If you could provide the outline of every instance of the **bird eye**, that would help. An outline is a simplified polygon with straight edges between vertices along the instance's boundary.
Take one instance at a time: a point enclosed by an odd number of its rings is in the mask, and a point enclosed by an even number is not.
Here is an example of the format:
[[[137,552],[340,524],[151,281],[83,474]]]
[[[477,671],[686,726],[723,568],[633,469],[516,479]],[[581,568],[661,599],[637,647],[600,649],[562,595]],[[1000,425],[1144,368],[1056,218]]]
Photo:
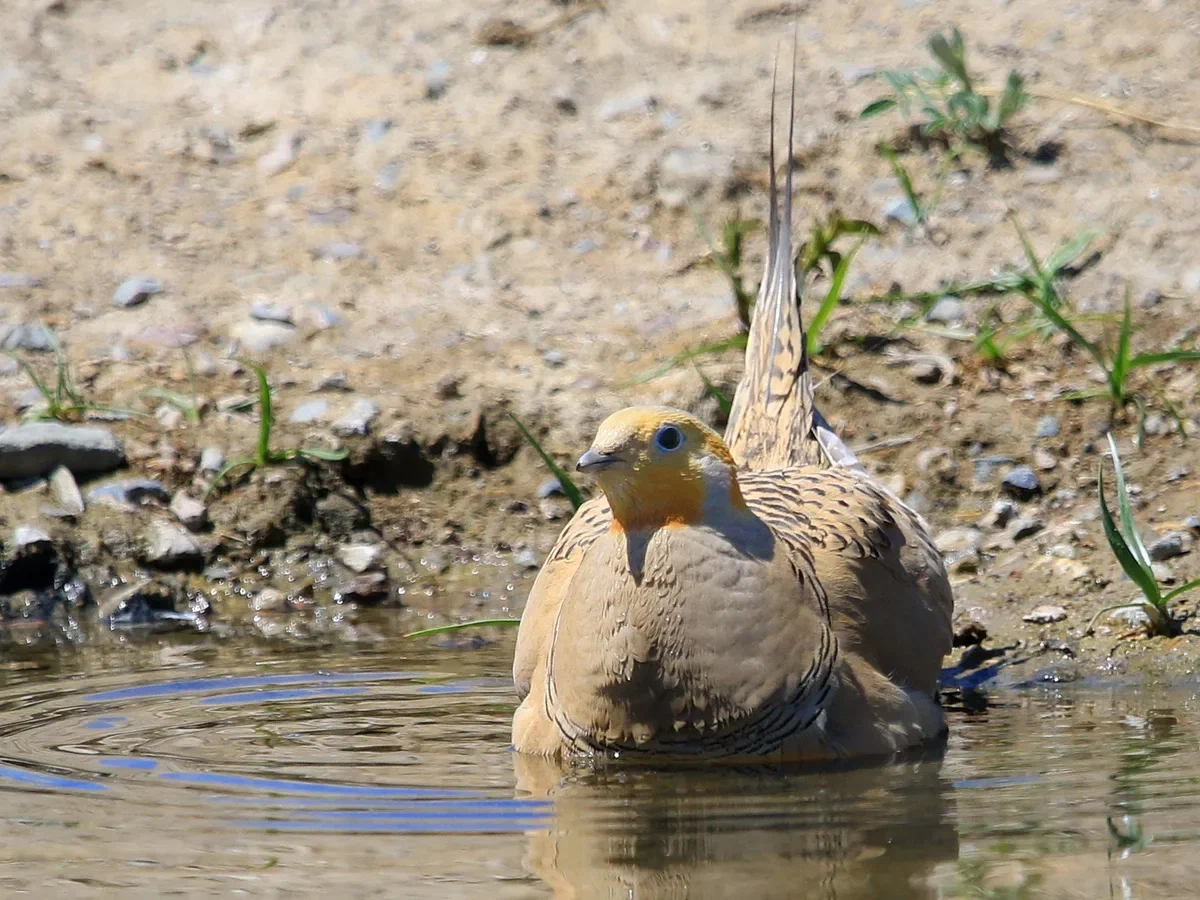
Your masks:
[[[665,425],[658,430],[654,439],[655,444],[660,450],[667,451],[672,451],[676,449],[683,443],[684,437],[680,429],[673,425]]]

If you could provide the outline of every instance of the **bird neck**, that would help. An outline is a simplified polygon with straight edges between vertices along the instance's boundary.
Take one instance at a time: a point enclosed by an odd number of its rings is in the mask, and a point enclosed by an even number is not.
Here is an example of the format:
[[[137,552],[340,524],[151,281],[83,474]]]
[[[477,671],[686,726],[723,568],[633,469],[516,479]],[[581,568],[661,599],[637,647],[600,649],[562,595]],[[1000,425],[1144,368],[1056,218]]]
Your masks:
[[[710,457],[687,469],[671,472],[669,476],[656,478],[650,472],[635,480],[625,480],[602,485],[613,514],[613,529],[631,533],[648,532],[667,527],[679,527],[702,524],[706,521],[727,521],[730,517],[745,513],[747,509],[735,471],[723,461]]]

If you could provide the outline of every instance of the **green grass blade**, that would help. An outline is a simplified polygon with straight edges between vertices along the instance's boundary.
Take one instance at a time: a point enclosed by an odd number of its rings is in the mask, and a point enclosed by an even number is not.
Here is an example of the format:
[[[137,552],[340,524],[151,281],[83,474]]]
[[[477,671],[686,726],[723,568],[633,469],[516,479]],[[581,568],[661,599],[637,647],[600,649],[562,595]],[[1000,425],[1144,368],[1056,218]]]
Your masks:
[[[744,349],[747,342],[747,335],[742,332],[729,338],[724,339],[681,352],[665,363],[631,381],[630,386],[641,384],[659,377],[676,368],[700,357],[719,353],[734,349]]]
[[[256,451],[256,460],[258,465],[266,465],[270,461],[271,453],[270,446],[274,420],[273,413],[272,394],[265,371],[262,366],[250,361],[243,361],[255,374],[258,387],[259,427]]]
[[[552,473],[559,482],[561,487],[574,509],[578,510],[584,504],[584,498],[581,492],[569,476],[548,454],[525,426],[516,416],[509,412],[509,416],[514,422],[525,438],[535,450]]]
[[[1180,586],[1175,588],[1168,593],[1162,598],[1164,604],[1167,603],[1177,596],[1195,588],[1200,587],[1200,577]]]
[[[1114,467],[1119,513],[1122,533],[1135,556],[1145,569],[1150,569],[1150,560],[1148,552],[1137,530],[1129,498],[1122,464],[1115,440],[1110,431],[1107,436]]]
[[[864,120],[872,118],[894,109],[897,105],[897,100],[893,97],[884,97],[873,101],[861,110],[858,116],[860,120]]]
[[[716,384],[711,381],[701,369],[697,363],[694,368],[701,379],[705,387],[706,394],[715,400],[724,417],[727,419],[731,413],[732,405],[732,401]]]
[[[1126,291],[1124,305],[1124,313],[1119,332],[1117,349],[1112,362],[1112,366],[1109,378],[1114,405],[1119,406],[1123,405],[1126,396],[1125,389],[1126,380],[1129,370],[1131,338],[1133,329],[1132,324],[1131,309],[1128,291]]]
[[[1146,599],[1156,607],[1161,608],[1162,600],[1156,580],[1148,568],[1143,568],[1133,554],[1114,522],[1104,496],[1103,469],[1102,463],[1098,470],[1099,495],[1101,518],[1106,538],[1113,553],[1124,572],[1139,587]]]
[[[1075,261],[1097,237],[1098,232],[1090,230],[1081,233],[1055,250],[1044,262],[1044,268],[1053,276],[1059,275],[1063,269]]]
[[[892,149],[884,143],[879,143],[878,152],[884,156],[892,170],[918,223],[925,224],[926,218],[926,212],[914,187],[908,172]]]
[[[417,638],[450,633],[467,629],[486,627],[511,627],[520,625],[520,619],[482,619],[467,622],[428,628],[402,634],[402,638]]]
[[[1140,354],[1131,358],[1128,364],[1130,369],[1143,367],[1163,363],[1200,361],[1200,350],[1173,350],[1154,353]]]
[[[322,461],[333,462],[341,461],[346,459],[348,455],[348,451],[344,449],[302,448],[297,451],[298,456],[301,456]]]
[[[864,243],[865,237],[859,240],[839,261],[834,271],[830,286],[816,313],[810,322],[807,331],[807,348],[810,356],[816,355],[822,348],[820,336],[826,322],[840,301],[842,291],[852,260]]]

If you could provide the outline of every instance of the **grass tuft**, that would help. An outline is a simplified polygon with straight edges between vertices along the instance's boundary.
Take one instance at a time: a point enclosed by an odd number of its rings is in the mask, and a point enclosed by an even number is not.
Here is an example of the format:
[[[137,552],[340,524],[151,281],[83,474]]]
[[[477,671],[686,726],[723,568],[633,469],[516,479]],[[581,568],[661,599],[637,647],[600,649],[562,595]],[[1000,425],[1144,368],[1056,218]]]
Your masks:
[[[272,434],[275,420],[273,410],[272,392],[264,369],[255,363],[242,361],[255,373],[258,389],[259,423],[258,436],[254,455],[241,457],[229,461],[215,476],[205,495],[206,500],[236,470],[244,469],[246,474],[256,469],[301,460],[334,462],[344,460],[347,456],[347,450],[331,450],[320,448],[295,448],[277,449],[272,447]]]
[[[567,473],[553,460],[523,423],[514,415],[510,411],[508,414],[525,438],[539,455],[545,464],[559,482],[560,486],[575,510],[579,509],[585,501],[583,494]]]

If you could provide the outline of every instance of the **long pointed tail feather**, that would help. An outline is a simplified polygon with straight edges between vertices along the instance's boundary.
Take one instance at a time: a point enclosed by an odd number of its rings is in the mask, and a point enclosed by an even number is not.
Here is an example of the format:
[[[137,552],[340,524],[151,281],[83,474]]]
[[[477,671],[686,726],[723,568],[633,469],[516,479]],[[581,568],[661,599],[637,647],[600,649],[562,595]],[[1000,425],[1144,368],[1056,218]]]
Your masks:
[[[815,408],[805,335],[800,314],[800,291],[793,260],[792,203],[796,75],[796,51],[794,46],[785,180],[781,204],[777,182],[775,143],[775,110],[778,57],[772,79],[769,150],[770,155],[768,249],[764,274],[758,293],[746,351],[745,371],[734,397],[725,439],[735,458],[748,469],[768,470],[797,465],[858,465],[854,457]]]

